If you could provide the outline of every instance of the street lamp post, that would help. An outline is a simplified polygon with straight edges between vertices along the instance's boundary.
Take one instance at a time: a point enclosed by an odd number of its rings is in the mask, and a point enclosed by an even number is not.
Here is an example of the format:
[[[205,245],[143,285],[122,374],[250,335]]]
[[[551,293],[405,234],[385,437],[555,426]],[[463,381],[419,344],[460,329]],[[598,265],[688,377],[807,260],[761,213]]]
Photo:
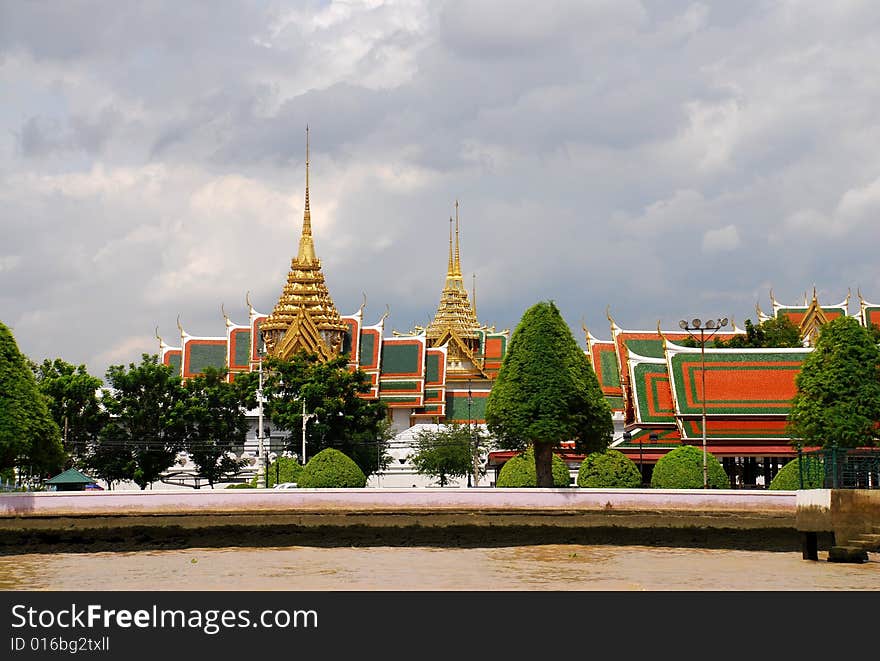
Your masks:
[[[306,423],[317,415],[314,413],[306,413],[306,404],[305,397],[301,396],[302,404],[302,465],[305,466],[306,462]]]
[[[679,326],[695,339],[695,332],[699,331],[701,352],[702,424],[703,477],[703,488],[708,490],[707,447],[706,418],[706,399],[705,372],[705,341],[710,338],[722,328],[728,325],[728,318],[714,320],[710,319],[704,323],[698,318],[694,318],[690,323],[684,319],[679,322]],[[708,338],[705,334],[709,331]]]
[[[260,473],[263,473],[265,484],[268,488],[268,465],[265,461],[264,454],[263,415],[263,361],[262,356],[260,354],[258,368],[258,387],[256,392],[258,407],[258,424],[257,431],[258,449],[257,472],[257,485],[259,486]]]

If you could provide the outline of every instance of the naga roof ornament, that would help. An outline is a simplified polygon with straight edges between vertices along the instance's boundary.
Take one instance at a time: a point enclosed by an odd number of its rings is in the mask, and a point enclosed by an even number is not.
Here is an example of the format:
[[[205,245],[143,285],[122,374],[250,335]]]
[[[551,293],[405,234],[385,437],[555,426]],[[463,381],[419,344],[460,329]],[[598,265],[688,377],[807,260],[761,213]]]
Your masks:
[[[309,130],[306,126],[306,176],[304,217],[297,256],[292,259],[287,281],[272,312],[261,325],[268,353],[285,360],[301,349],[316,354],[325,361],[340,354],[347,328],[330,296],[321,267],[321,261],[316,255],[312,234],[309,193]]]

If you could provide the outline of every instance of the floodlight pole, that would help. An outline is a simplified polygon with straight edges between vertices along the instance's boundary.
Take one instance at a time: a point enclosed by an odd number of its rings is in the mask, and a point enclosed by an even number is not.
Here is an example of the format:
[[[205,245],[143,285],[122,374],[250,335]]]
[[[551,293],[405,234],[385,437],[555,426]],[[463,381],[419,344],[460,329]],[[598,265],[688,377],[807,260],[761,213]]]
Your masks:
[[[700,319],[696,318],[690,323],[682,319],[678,325],[690,335],[695,337],[691,331],[699,331],[700,335],[701,359],[702,417],[702,455],[703,488],[708,490],[707,445],[706,417],[706,406],[705,363],[705,341],[729,323],[727,319],[709,320],[703,324]],[[707,330],[711,331],[708,338],[704,335]]]

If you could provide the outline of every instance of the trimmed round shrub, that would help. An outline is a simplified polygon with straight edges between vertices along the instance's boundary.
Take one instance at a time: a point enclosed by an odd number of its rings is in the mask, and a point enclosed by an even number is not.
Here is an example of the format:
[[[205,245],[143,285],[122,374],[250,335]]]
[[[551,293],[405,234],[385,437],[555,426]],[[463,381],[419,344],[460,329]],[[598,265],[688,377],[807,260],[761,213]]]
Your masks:
[[[230,484],[226,485],[225,489],[249,489],[256,488],[249,482],[242,483],[238,483]]]
[[[295,482],[299,483],[299,477],[303,469],[296,459],[289,457],[279,456],[275,462],[271,463],[268,469],[269,484],[270,488],[279,483]]]
[[[800,480],[798,464],[798,459],[794,459],[785,464],[776,475],[770,483],[769,490],[800,490]],[[824,487],[824,470],[822,464],[815,461],[810,461],[806,466],[804,477],[804,489],[820,489]]]
[[[635,463],[620,451],[609,449],[604,452],[591,453],[582,461],[577,478],[577,486],[587,488],[636,488],[641,486],[641,476]]]
[[[292,482],[298,482],[298,478],[303,468],[295,458],[280,456],[270,464],[267,470],[267,474],[269,479],[269,489],[279,483]],[[259,479],[258,485],[258,476],[254,475],[249,484],[250,488],[261,488],[265,487],[265,477]],[[280,479],[275,480],[277,473]]]
[[[505,488],[537,488],[537,482],[533,447],[523,453],[514,456],[503,465],[499,473],[496,483],[496,487]],[[559,488],[570,486],[570,479],[568,465],[554,452],[552,462],[553,486]]]
[[[654,469],[651,484],[652,488],[673,489],[695,489],[703,487],[703,453],[702,448],[689,445],[683,445],[674,449],[659,459]],[[706,453],[708,488],[730,489],[730,481],[719,461],[710,453]]]
[[[340,451],[333,448],[327,448],[314,455],[300,471],[297,482],[300,487],[307,488],[363,488],[366,484],[366,477],[363,472],[352,459]]]

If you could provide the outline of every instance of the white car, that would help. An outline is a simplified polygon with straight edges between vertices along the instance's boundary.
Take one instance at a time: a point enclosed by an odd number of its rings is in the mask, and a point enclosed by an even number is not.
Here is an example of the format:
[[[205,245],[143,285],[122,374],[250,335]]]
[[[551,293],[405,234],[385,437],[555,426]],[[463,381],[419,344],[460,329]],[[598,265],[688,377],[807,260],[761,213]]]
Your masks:
[[[277,484],[272,488],[276,489],[293,489],[298,488],[297,482],[286,482]]]

